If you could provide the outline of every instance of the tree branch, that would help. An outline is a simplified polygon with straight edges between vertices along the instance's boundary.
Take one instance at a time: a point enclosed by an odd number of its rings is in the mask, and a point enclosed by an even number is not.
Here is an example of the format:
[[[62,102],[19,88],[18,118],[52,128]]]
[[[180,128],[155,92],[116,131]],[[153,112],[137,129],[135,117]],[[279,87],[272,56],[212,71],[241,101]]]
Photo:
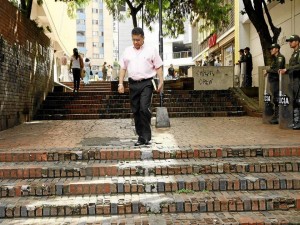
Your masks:
[[[273,44],[274,43],[277,43],[278,39],[279,36],[281,32],[281,28],[280,27],[278,28],[274,26],[273,22],[268,9],[266,4],[265,0],[262,0],[262,1],[266,15],[267,15],[268,22],[274,35],[272,39]]]

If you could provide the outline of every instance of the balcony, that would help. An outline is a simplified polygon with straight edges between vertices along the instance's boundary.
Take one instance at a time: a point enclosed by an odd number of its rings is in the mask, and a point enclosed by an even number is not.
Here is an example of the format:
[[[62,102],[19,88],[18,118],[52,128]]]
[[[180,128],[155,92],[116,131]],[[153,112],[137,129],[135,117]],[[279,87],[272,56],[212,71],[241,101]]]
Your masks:
[[[77,42],[81,42],[85,43],[86,41],[86,36],[77,36]]]
[[[192,57],[192,52],[190,51],[182,51],[180,52],[173,52],[173,59],[186,58]]]
[[[171,64],[175,65],[180,66],[194,65],[194,63],[192,60],[192,52],[190,51],[179,51],[181,52],[176,52],[164,54],[163,58],[164,60],[164,64],[167,65]]]
[[[78,25],[77,23],[77,31],[86,31],[86,25]]]

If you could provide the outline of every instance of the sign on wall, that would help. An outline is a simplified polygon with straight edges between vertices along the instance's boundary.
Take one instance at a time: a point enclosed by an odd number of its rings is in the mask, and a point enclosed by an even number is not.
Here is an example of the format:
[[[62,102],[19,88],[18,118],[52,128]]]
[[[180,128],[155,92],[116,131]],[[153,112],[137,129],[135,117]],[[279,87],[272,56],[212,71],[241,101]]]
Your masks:
[[[206,66],[205,67],[201,66],[197,66],[192,68],[192,72],[194,79],[194,90],[226,90],[231,87],[233,87],[233,80],[234,68],[231,66],[224,66],[220,67]]]

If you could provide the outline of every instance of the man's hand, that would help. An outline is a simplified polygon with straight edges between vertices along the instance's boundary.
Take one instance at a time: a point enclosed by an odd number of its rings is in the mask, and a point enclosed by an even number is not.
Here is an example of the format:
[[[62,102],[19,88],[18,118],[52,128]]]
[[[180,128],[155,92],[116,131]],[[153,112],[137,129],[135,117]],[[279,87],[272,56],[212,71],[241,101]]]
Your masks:
[[[124,88],[123,84],[119,84],[118,87],[118,92],[121,94],[125,93],[124,92]]]
[[[264,68],[263,73],[264,77],[266,77],[268,73],[267,72]]]
[[[285,74],[287,70],[288,69],[279,69],[278,72],[280,74]]]
[[[158,93],[162,91],[163,89],[163,81],[160,80],[157,90]]]

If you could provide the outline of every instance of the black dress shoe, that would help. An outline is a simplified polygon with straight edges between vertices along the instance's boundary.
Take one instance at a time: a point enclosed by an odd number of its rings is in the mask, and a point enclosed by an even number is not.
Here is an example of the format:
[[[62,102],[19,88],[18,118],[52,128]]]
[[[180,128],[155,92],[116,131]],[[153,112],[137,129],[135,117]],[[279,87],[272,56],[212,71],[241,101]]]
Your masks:
[[[144,145],[144,141],[141,141],[139,140],[133,145],[137,146]]]

